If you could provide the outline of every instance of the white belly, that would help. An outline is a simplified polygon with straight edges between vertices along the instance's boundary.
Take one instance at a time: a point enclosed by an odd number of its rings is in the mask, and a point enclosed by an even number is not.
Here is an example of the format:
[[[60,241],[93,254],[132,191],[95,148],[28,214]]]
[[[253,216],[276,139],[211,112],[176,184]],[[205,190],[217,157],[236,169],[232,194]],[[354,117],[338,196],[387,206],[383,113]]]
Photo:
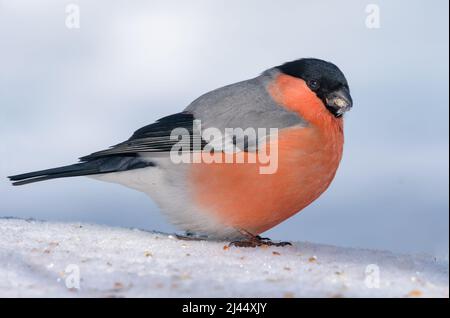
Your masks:
[[[104,174],[92,176],[92,178],[103,181],[120,184],[147,194],[154,200],[168,218],[170,222],[182,230],[196,233],[206,235],[211,238],[224,239],[235,239],[240,237],[239,233],[233,228],[228,227],[221,224],[212,216],[198,208],[190,195],[190,188],[186,178],[186,172],[188,168],[186,165],[175,165],[168,159],[162,158],[154,159],[151,160],[156,163],[156,167],[150,167],[120,172]]]

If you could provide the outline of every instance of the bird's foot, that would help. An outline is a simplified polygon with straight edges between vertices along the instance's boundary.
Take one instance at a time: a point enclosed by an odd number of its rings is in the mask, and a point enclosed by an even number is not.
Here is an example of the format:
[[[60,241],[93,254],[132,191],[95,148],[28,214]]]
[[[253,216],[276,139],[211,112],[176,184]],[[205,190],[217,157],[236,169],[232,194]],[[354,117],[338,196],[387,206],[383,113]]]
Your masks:
[[[234,241],[229,244],[229,246],[242,247],[253,247],[253,248],[261,246],[272,246],[281,247],[293,245],[289,242],[272,242],[269,238],[265,238],[261,237],[258,235],[254,235],[249,232],[244,230],[240,230],[240,232],[245,238],[244,240]]]

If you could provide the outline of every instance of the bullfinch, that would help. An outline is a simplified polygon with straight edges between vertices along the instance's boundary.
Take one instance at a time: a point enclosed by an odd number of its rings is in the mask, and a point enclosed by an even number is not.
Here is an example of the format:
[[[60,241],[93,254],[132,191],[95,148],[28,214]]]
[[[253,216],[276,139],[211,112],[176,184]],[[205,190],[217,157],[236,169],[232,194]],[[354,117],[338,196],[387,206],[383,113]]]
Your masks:
[[[267,70],[257,77],[220,88],[204,94],[190,104],[181,112],[163,118],[136,131],[128,140],[104,150],[80,158],[80,162],[71,165],[8,177],[16,186],[52,179],[79,176],[89,176],[100,180],[121,184],[148,194],[159,206],[170,222],[188,233],[186,237],[231,240],[234,246],[254,247],[264,245],[286,246],[287,242],[274,242],[259,235],[302,210],[320,196],[332,182],[342,157],[344,140],[343,116],[353,105],[347,80],[339,68],[330,62],[312,58],[305,58],[285,63]]]

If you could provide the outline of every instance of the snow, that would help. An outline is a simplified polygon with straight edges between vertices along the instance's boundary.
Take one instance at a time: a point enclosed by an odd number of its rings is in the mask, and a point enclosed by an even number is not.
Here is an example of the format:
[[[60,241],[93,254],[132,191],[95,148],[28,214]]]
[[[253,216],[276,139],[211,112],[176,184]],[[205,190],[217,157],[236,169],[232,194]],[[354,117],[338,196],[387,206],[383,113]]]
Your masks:
[[[448,260],[437,260],[430,256],[401,255],[385,251],[368,250],[338,247],[302,242],[297,242],[289,247],[245,248],[227,247],[227,242],[197,241],[184,241],[167,234],[131,229],[84,224],[43,222],[31,220],[0,219],[0,297],[449,297]]]

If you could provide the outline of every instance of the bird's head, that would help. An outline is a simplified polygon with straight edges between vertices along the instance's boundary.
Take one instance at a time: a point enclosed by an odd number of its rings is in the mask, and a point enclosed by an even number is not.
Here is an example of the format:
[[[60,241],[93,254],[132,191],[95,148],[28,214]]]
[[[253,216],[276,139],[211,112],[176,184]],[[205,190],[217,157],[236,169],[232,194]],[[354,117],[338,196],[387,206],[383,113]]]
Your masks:
[[[309,58],[305,58],[283,64],[277,67],[278,70],[287,75],[302,79],[310,90],[314,92],[331,114],[338,118],[343,116],[343,114],[351,109],[353,105],[352,97],[351,97],[348,83],[342,71],[334,64],[319,59]]]

